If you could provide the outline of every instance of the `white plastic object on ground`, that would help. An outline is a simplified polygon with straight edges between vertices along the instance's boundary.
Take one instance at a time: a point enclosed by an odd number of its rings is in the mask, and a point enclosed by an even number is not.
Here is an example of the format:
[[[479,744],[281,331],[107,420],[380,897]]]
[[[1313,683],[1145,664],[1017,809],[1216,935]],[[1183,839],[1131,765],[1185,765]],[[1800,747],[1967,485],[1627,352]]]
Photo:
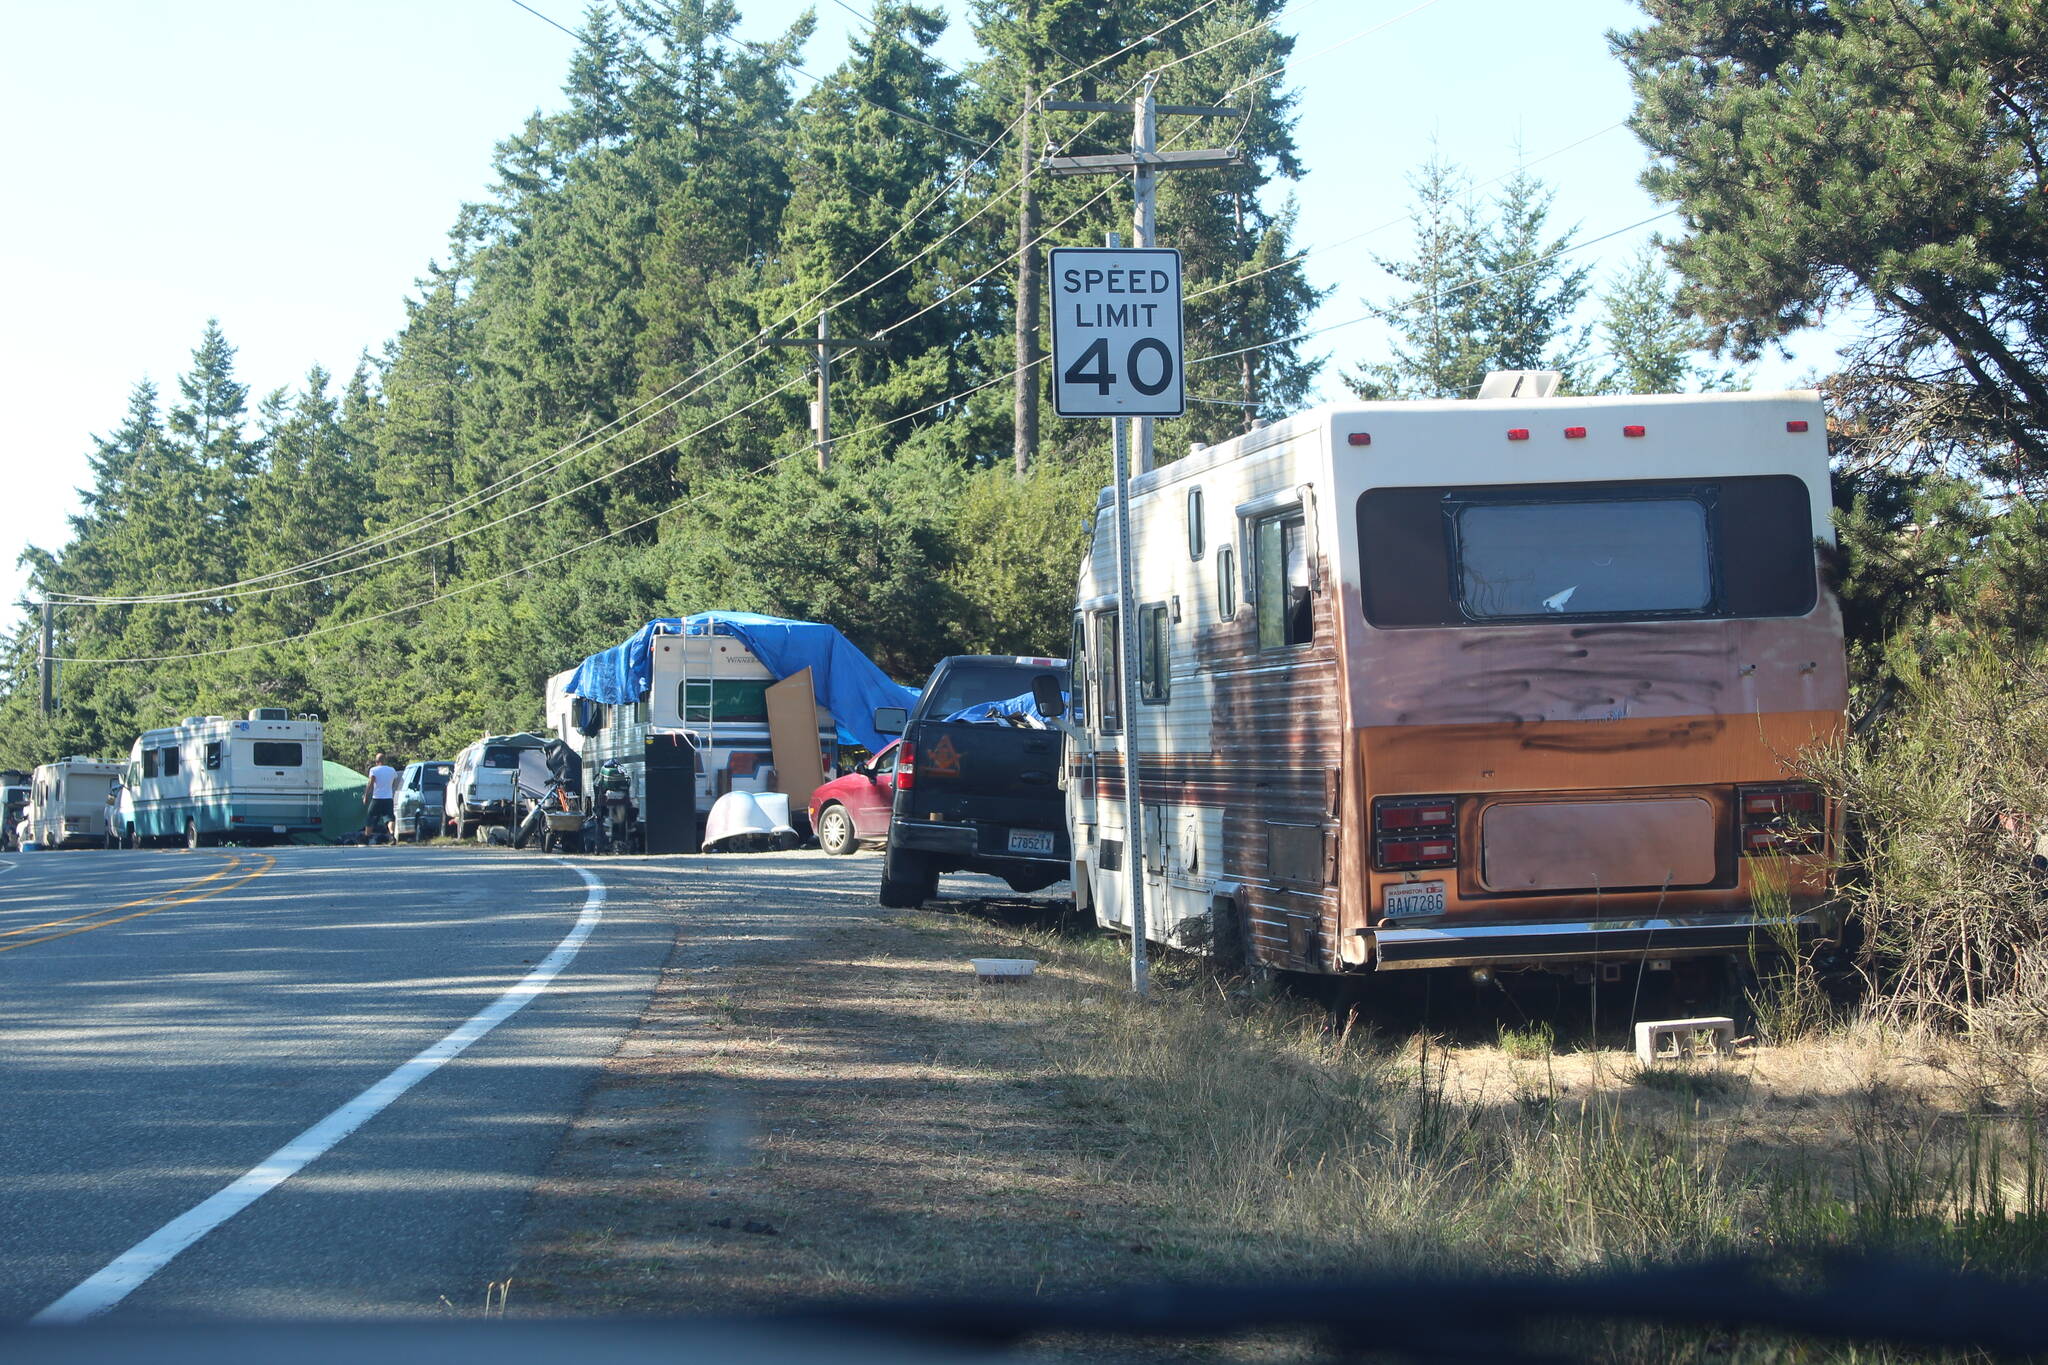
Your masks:
[[[1038,964],[1034,959],[1010,959],[978,958],[969,960],[980,984],[1018,984],[1030,978]]]
[[[707,816],[702,846],[707,852],[734,852],[769,851],[793,847],[800,840],[789,821],[787,794],[778,793],[755,793],[734,791],[720,797]]]

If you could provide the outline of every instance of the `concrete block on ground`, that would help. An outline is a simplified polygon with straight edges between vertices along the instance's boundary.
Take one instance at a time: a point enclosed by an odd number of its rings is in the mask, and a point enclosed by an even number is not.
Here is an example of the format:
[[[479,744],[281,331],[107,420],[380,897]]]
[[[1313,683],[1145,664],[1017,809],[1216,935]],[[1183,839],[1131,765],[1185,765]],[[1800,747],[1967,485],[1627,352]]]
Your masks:
[[[1711,1035],[1712,1046],[1720,1054],[1733,1054],[1735,1045],[1735,1030],[1733,1020],[1727,1017],[1700,1017],[1678,1020],[1638,1022],[1635,1026],[1635,1051],[1638,1061],[1645,1066],[1656,1064],[1663,1043],[1668,1039],[1675,1045],[1677,1058],[1684,1060],[1701,1035]]]

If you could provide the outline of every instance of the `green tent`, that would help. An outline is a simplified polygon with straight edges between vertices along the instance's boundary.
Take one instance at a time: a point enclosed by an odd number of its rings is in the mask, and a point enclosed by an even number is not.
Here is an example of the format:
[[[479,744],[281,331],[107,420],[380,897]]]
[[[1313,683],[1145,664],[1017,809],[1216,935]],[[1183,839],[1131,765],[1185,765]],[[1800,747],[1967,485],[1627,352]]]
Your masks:
[[[321,835],[325,842],[331,843],[362,831],[366,822],[366,775],[332,760],[325,760],[324,765],[324,786]]]

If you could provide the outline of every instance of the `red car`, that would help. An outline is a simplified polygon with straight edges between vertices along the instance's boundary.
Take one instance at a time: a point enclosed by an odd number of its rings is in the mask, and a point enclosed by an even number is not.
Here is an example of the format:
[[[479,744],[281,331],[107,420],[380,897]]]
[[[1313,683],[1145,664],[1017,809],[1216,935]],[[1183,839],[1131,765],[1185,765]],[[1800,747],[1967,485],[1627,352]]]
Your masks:
[[[829,855],[852,855],[864,841],[880,843],[887,839],[896,787],[899,741],[889,744],[867,762],[815,789],[809,801],[810,819],[822,849]]]

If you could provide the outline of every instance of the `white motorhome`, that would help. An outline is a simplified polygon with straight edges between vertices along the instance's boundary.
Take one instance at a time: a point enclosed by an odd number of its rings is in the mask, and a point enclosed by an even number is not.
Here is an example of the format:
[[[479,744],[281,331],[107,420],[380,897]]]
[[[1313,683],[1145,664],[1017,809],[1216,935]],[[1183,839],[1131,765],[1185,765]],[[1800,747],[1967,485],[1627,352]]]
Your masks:
[[[26,815],[29,828],[27,840],[42,849],[100,847],[106,843],[108,798],[123,769],[119,761],[72,757],[36,767],[31,777]]]
[[[579,754],[588,775],[605,761],[617,762],[630,779],[634,801],[654,837],[649,850],[659,849],[660,808],[665,790],[692,791],[699,824],[719,797],[733,791],[757,793],[786,790],[776,775],[767,693],[777,676],[736,637],[710,633],[699,635],[655,635],[650,641],[651,681],[638,701],[607,706],[566,692],[576,669],[565,670],[547,680],[548,725]],[[818,704],[815,721],[822,772],[836,769],[837,729],[831,712]],[[816,781],[807,777],[795,801],[807,798]]]
[[[194,849],[225,843],[258,844],[287,842],[293,835],[321,833],[324,784],[323,726],[317,719],[295,718],[285,708],[255,708],[242,720],[218,716],[188,717],[178,724],[145,732],[133,743],[124,779],[120,839],[124,846],[183,844]]]
[[[1135,716],[1123,717],[1115,533],[1107,490],[1077,592],[1071,686],[1088,744],[1070,747],[1067,780],[1077,898],[1102,924],[1129,927],[1123,746],[1139,753],[1148,934],[1286,971],[1335,972],[1430,966],[1541,968],[1587,976],[1739,953],[1788,917],[1809,933],[1829,931],[1827,854],[1839,817],[1790,762],[1843,727],[1847,683],[1840,612],[1820,576],[1816,544],[1832,541],[1824,414],[1813,392],[1555,399],[1492,381],[1477,400],[1327,405],[1208,447],[1131,480],[1131,528],[1138,645]]]

